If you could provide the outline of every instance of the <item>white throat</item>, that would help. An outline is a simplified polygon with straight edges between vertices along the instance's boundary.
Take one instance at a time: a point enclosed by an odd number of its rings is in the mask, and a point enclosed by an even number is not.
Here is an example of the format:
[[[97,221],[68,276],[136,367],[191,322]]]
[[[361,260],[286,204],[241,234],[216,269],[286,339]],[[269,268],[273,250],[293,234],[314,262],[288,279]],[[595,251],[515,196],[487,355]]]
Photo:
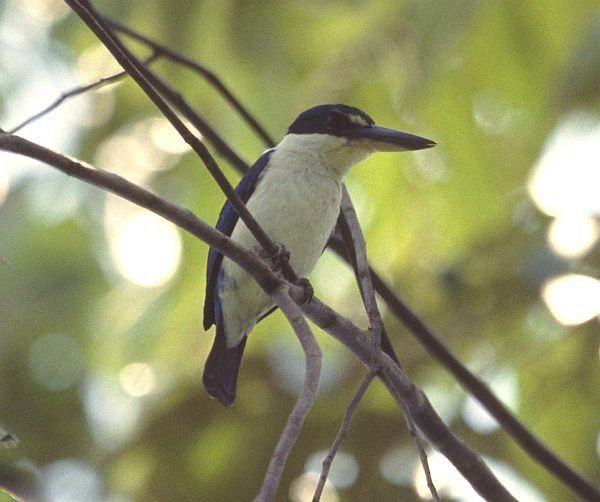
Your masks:
[[[351,144],[346,138],[323,134],[287,134],[276,147],[276,151],[284,157],[289,155],[296,158],[305,157],[307,162],[316,157],[320,160],[319,164],[331,169],[335,176],[341,180],[347,173],[353,165],[367,158],[374,151],[361,146]]]

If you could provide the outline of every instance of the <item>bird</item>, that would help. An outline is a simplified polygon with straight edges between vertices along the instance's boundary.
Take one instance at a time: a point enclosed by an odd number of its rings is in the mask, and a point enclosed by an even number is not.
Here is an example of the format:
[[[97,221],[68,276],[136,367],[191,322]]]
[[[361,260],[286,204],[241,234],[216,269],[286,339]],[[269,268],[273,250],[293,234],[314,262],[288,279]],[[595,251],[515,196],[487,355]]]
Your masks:
[[[340,210],[343,180],[351,167],[376,152],[391,152],[426,149],[436,145],[435,141],[376,125],[371,117],[357,108],[341,104],[326,104],[309,108],[296,118],[279,144],[263,153],[242,178],[235,190],[253,216],[274,243],[281,245],[289,254],[289,263],[299,277],[306,278],[312,272],[334,229]],[[216,324],[216,334],[204,368],[203,384],[209,395],[227,407],[235,401],[238,375],[247,338],[256,324],[276,309],[273,301],[246,271],[212,247],[208,254],[203,326],[205,330]],[[239,244],[265,257],[262,248],[235,211],[233,205],[227,200],[220,213],[216,228]],[[382,340],[382,349],[398,361],[386,335]]]

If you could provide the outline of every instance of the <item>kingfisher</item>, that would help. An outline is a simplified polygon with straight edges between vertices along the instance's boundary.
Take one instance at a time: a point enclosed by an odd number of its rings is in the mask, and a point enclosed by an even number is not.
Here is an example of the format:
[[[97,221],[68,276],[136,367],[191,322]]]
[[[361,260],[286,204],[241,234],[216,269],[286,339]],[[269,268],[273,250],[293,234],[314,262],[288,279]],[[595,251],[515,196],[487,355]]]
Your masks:
[[[435,142],[421,137],[376,125],[371,117],[355,107],[339,104],[318,105],[300,114],[292,124],[279,144],[265,152],[244,175],[235,190],[253,216],[273,241],[289,251],[289,263],[299,277],[309,277],[333,232],[340,210],[343,179],[352,166],[376,152],[391,152],[426,149],[435,146]],[[208,393],[226,406],[232,405],[235,399],[238,374],[247,338],[256,324],[276,309],[273,301],[246,271],[212,247],[208,256],[203,326],[206,330],[216,324],[216,335],[204,369],[203,383]],[[265,257],[264,251],[238,215],[231,203],[227,201],[221,211],[216,228],[241,245]],[[397,361],[389,340],[384,336],[381,348]]]

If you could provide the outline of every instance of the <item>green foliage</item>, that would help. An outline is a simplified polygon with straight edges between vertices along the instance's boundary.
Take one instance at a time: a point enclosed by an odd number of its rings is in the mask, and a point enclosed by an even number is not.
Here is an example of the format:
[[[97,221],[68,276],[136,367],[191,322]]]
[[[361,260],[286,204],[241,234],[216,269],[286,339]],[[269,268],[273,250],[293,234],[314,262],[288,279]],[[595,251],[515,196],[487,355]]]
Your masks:
[[[317,103],[344,102],[365,109],[378,123],[435,139],[439,147],[415,154],[373,156],[349,174],[348,185],[364,225],[371,261],[469,367],[490,381],[509,372],[516,382],[515,411],[551,447],[590,479],[600,480],[597,439],[600,431],[598,319],[575,328],[559,326],[541,301],[540,292],[544,279],[568,270],[599,276],[598,247],[578,260],[556,259],[546,241],[548,220],[536,209],[525,188],[533,168],[555,126],[576,109],[598,117],[600,101],[600,13],[594,0],[498,1],[302,1],[116,2],[94,2],[101,11],[210,67],[278,139],[298,113]],[[172,278],[147,288],[122,274],[115,249],[133,208],[108,196],[34,163],[10,171],[10,191],[2,205],[2,172],[15,158],[2,153],[0,173],[0,417],[22,441],[17,450],[0,450],[0,460],[15,463],[21,458],[46,473],[53,462],[74,458],[96,474],[104,492],[137,500],[248,500],[256,495],[271,454],[302,382],[302,351],[279,313],[258,326],[249,341],[236,406],[225,410],[203,393],[199,376],[213,336],[200,328],[207,246],[181,234],[181,255]],[[70,118],[58,111],[39,121],[36,140],[137,181],[213,224],[225,198],[193,154],[167,153],[154,145],[148,163],[162,159],[153,171],[123,144],[100,155],[108,141],[118,136],[141,144],[152,137],[150,121],[159,114],[131,81],[77,101]],[[11,1],[0,12],[0,72],[13,76],[0,82],[1,127],[7,129],[45,104],[15,103],[18,83],[34,79],[41,88],[67,89],[91,80],[71,71],[98,42],[72,13],[34,26],[45,41],[35,48],[15,40],[7,45],[8,16],[25,9]],[[358,479],[337,492],[339,500],[413,500],[412,470],[417,458],[402,417],[380,384],[374,384],[359,408],[343,450],[358,460]],[[388,313],[385,321],[406,370],[430,395],[453,429],[473,448],[509,466],[548,500],[571,500],[572,494],[525,455],[498,429],[476,432],[464,412],[465,395]],[[325,355],[322,392],[285,470],[280,499],[295,499],[293,488],[311,454],[327,449],[364,371],[333,341],[319,334]],[[248,162],[266,148],[206,82],[190,71],[162,61],[155,67]],[[312,277],[317,296],[364,327],[366,321],[351,273],[331,256],[325,256]],[[50,335],[60,335],[70,354],[33,358],[34,347]],[[37,50],[49,63],[34,72],[18,54]],[[66,361],[79,367],[61,388],[52,388]],[[399,448],[405,456],[393,479],[383,466]],[[239,176],[217,155],[228,177],[235,183]],[[23,65],[21,77],[10,71],[8,64]],[[58,129],[68,138],[60,142],[49,134]],[[142,46],[131,43],[141,56],[148,53]],[[144,248],[138,261],[155,250]]]

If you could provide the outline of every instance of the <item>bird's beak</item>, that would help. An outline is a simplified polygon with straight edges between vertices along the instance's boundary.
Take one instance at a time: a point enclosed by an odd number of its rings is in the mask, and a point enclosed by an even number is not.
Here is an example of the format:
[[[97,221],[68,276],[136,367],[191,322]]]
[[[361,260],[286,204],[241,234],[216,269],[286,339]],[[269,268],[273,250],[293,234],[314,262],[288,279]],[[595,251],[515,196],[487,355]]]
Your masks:
[[[352,145],[360,146],[377,151],[404,151],[426,149],[434,146],[438,143],[428,139],[407,133],[379,126],[373,126],[361,128],[353,130],[347,137]]]

